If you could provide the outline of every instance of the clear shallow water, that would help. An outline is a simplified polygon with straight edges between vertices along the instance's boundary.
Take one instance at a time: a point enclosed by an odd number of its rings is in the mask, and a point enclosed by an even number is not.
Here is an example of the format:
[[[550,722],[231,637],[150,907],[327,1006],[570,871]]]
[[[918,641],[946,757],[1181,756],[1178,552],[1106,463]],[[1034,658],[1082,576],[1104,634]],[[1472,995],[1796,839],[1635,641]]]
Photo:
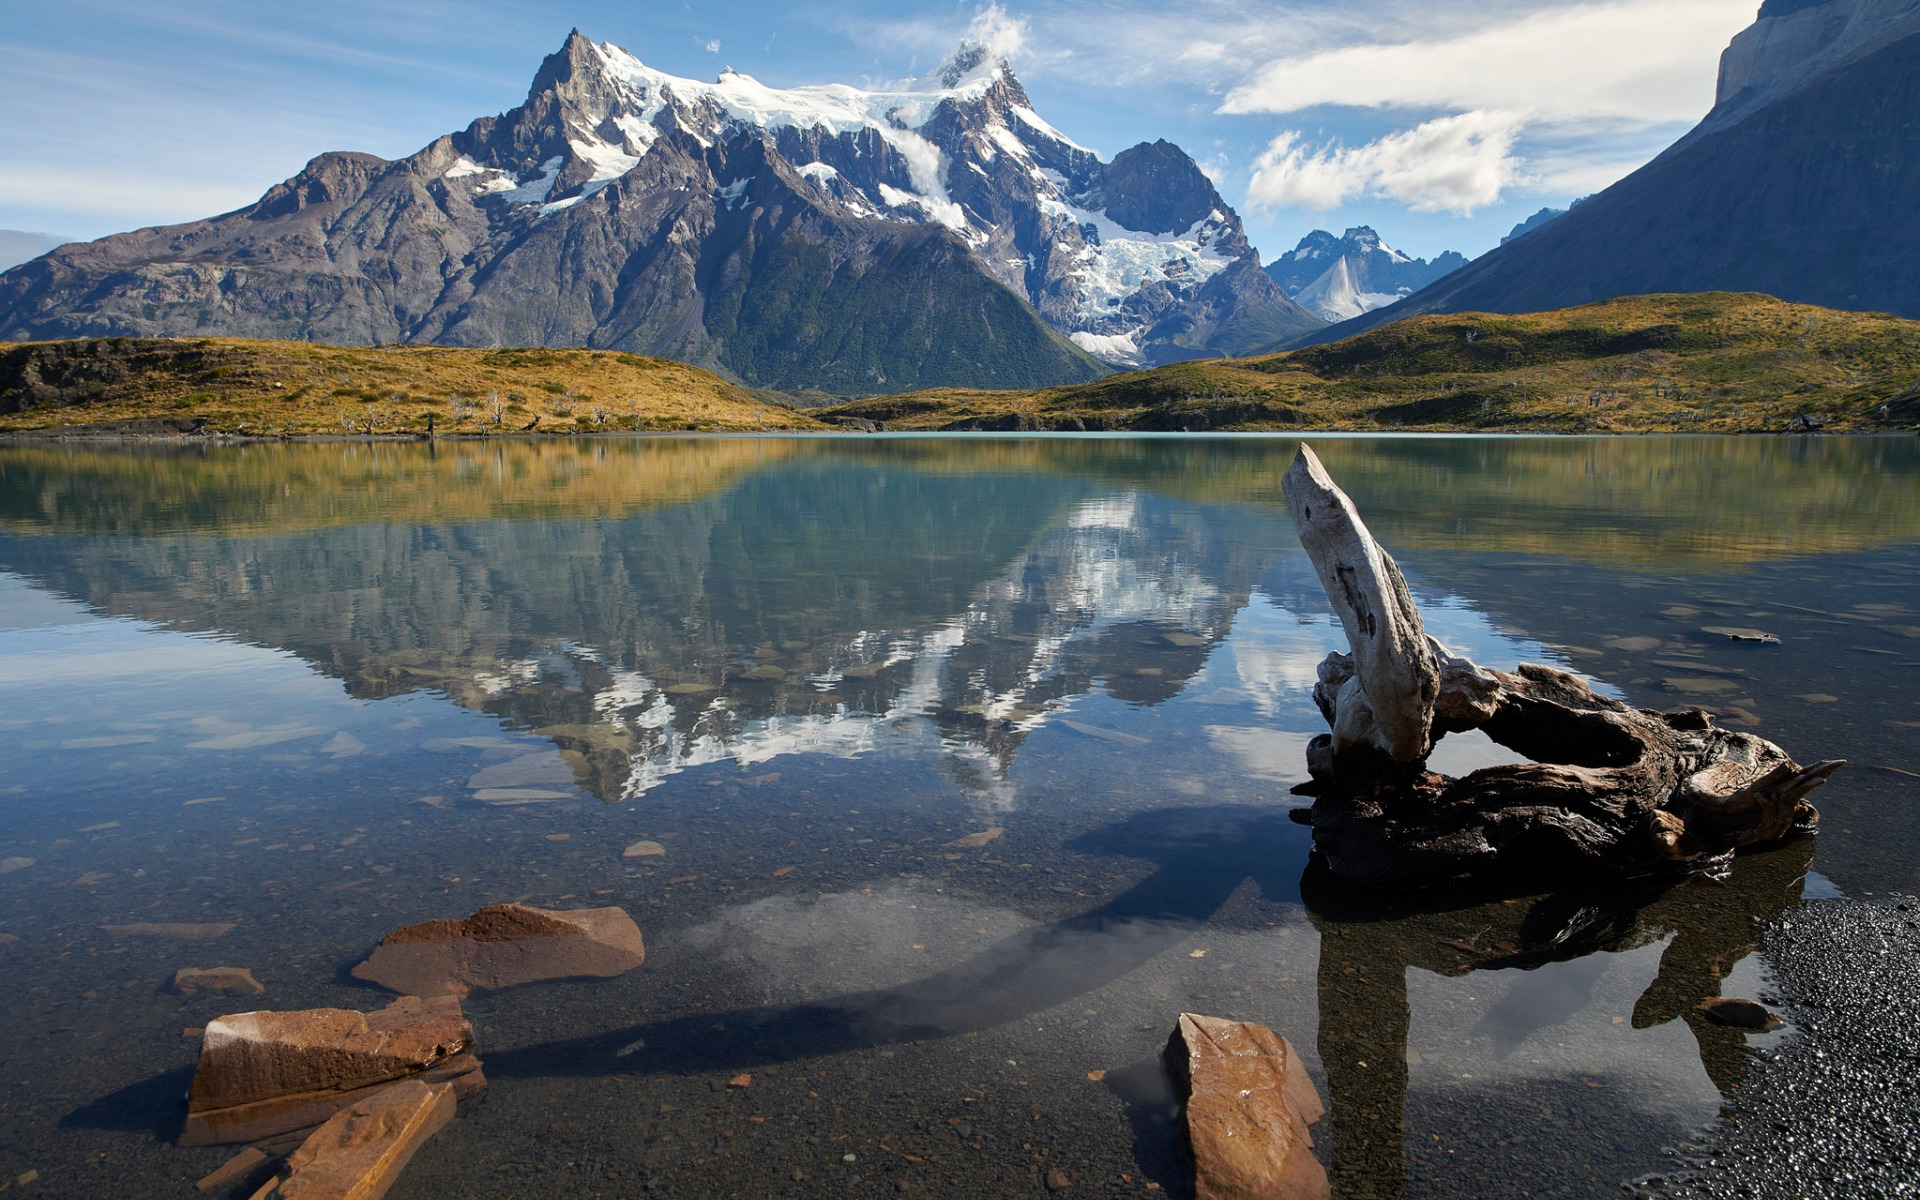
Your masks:
[[[1414,905],[1348,892],[1308,869],[1308,831],[1285,818],[1319,719],[1308,695],[1318,660],[1343,643],[1277,498],[1291,440],[1061,439],[714,439],[229,449],[203,453],[0,450],[0,857],[34,861],[2,875],[0,1172],[53,1195],[179,1194],[226,1155],[169,1146],[195,1045],[180,1032],[235,1008],[381,1005],[345,971],[392,927],[502,901],[627,907],[648,935],[648,965],[617,981],[542,985],[469,1001],[492,1087],[410,1167],[393,1196],[860,1195],[1034,1194],[1056,1164],[1084,1191],[1182,1191],[1156,1056],[1180,1010],[1264,1021],[1299,1045],[1333,1107],[1315,1136],[1346,1196],[1604,1195],[1663,1164],[1659,1151],[1712,1121],[1752,1042],[1690,1015],[1704,996],[1765,994],[1750,948],[1754,923],[1810,896],[1914,890],[1920,735],[1920,450],[1911,440],[1326,439],[1319,450],[1408,573],[1436,635],[1482,663],[1557,662],[1651,708],[1701,702],[1798,754],[1854,762],[1819,796],[1821,834],[1743,861],[1726,887]],[[171,994],[177,966],[249,966],[269,990],[259,1002]],[[233,932],[200,944],[113,936],[100,926],[135,921],[235,921]],[[1763,627],[1781,646],[1733,645],[1702,628]],[[1502,755],[1486,743],[1445,746],[1453,771]],[[666,845],[665,860],[621,857],[640,838]],[[951,843],[989,827],[1007,831],[980,849]]]

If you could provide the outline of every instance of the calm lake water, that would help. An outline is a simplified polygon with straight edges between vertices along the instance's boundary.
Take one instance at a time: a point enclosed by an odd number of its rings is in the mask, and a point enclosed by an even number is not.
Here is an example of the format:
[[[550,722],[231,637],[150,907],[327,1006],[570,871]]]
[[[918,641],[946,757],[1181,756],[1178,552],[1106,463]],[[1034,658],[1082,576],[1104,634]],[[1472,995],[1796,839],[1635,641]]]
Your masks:
[[[1311,869],[1308,830],[1288,819],[1309,738],[1325,728],[1308,695],[1319,659],[1344,644],[1278,494],[1294,442],[1266,438],[618,439],[156,450],[0,449],[0,1176],[48,1196],[182,1196],[229,1151],[172,1147],[197,1043],[182,1032],[238,1008],[379,1007],[388,997],[346,971],[396,926],[501,902],[627,908],[646,931],[648,963],[618,980],[537,985],[467,1001],[492,1086],[414,1160],[393,1197],[1040,1195],[1050,1166],[1074,1176],[1073,1194],[1185,1194],[1158,1055],[1181,1010],[1266,1022],[1299,1046],[1332,1109],[1314,1135],[1345,1197],[1612,1196],[1712,1122],[1760,1039],[1702,1022],[1700,999],[1770,993],[1751,946],[1757,921],[1822,897],[1920,891],[1920,441],[1912,439],[1316,439],[1316,448],[1409,576],[1435,635],[1485,665],[1560,664],[1647,708],[1699,703],[1811,760],[1844,756],[1818,835],[1741,859],[1730,882],[1663,891],[1412,903],[1348,891]],[[268,989],[259,1001],[171,993],[177,967],[246,966]],[[215,941],[115,936],[103,924],[232,921]],[[1497,747],[1450,740],[1435,763],[1450,772],[1503,759]],[[1731,624],[1778,634],[1781,645],[1736,644],[1702,630]],[[623,858],[643,838],[665,858]]]

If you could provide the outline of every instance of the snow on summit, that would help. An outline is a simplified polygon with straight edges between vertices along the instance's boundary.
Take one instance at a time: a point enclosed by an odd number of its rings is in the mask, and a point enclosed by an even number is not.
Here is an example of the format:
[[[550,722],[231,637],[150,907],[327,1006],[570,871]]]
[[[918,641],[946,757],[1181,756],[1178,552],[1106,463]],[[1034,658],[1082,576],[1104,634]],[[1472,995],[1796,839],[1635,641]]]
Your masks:
[[[709,83],[660,72],[621,47],[576,36],[543,69],[530,105],[548,82],[561,135],[530,151],[524,136],[488,155],[462,153],[440,176],[532,220],[555,218],[631,176],[667,142],[701,158],[718,158],[713,190],[727,212],[752,209],[747,180],[727,174],[741,140],[761,143],[787,163],[792,186],[859,219],[942,226],[961,238],[991,276],[1028,299],[1049,323],[1088,352],[1114,365],[1135,366],[1165,358],[1168,315],[1242,260],[1257,261],[1237,218],[1183,153],[1165,143],[1126,152],[1111,165],[1055,128],[1036,112],[1007,61],[977,42],[965,42],[931,74],[875,90],[831,83],[778,89],[728,67]],[[1140,170],[1123,169],[1123,158],[1150,149]]]

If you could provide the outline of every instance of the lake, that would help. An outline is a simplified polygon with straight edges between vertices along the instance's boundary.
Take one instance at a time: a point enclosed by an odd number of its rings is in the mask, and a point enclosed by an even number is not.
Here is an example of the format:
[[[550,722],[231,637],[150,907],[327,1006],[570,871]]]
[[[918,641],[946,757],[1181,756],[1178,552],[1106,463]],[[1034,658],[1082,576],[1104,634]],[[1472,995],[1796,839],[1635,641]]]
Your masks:
[[[1804,902],[1920,891],[1920,439],[1314,438],[1313,445],[1406,573],[1436,637],[1488,667],[1550,662],[1644,708],[1699,705],[1810,760],[1851,760],[1816,800],[1820,832],[1741,859],[1725,884],[1466,901],[1359,893],[1313,869],[1299,807],[1317,662],[1345,643],[1279,497],[1294,440],[1273,438],[620,439],[113,449],[0,448],[0,1107],[0,1175],[52,1196],[184,1195],[230,1151],[173,1147],[201,1025],[243,1008],[380,1007],[390,997],[347,973],[391,929],[508,900],[561,909],[622,905],[646,933],[646,965],[618,979],[540,984],[466,1000],[491,1086],[412,1162],[392,1197],[1038,1195],[1055,1167],[1082,1193],[1186,1195],[1160,1053],[1180,1011],[1263,1022],[1296,1043],[1331,1109],[1313,1133],[1341,1196],[1612,1196],[1714,1122],[1756,1050],[1782,1038],[1714,1026],[1693,1010],[1707,996],[1768,996],[1756,925]],[[249,968],[265,996],[175,995],[178,967]],[[1508,758],[1491,742],[1449,738],[1434,763],[1451,774]],[[207,942],[107,930],[134,923],[232,924]],[[1780,644],[1731,643],[1717,626],[1762,628]]]

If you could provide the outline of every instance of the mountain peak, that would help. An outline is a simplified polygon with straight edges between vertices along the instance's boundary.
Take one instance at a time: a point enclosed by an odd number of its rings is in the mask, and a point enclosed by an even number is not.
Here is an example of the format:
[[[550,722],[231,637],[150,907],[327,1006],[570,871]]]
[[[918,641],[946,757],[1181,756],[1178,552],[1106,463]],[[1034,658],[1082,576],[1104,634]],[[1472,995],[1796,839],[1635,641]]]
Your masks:
[[[529,88],[529,102],[547,92],[566,94],[577,79],[598,80],[603,74],[603,60],[596,45],[576,28],[571,30],[561,47],[543,60]]]
[[[960,44],[931,75],[873,89],[830,83],[776,88],[728,67],[710,82],[676,77],[575,29],[541,62],[525,102],[392,163],[366,156],[328,155],[242,212],[117,243],[115,279],[168,271],[184,238],[197,246],[196,272],[231,254],[252,289],[219,328],[336,340],[603,346],[685,359],[763,386],[806,386],[853,392],[936,386],[1033,386],[1098,374],[1092,355],[1130,366],[1252,350],[1319,324],[1264,274],[1237,216],[1186,152],[1165,141],[1141,144],[1106,162],[1043,120],[1011,71],[1007,37],[981,35]],[[134,313],[131,290],[110,319],[87,318],[87,330],[208,330],[199,300]],[[0,329],[12,330],[23,287],[88,289],[99,258],[0,286]],[[351,296],[322,321],[291,325],[274,297],[339,287]],[[261,267],[259,245],[274,246],[272,269]],[[435,204],[409,203],[425,187]],[[931,342],[907,329],[939,329]]]
[[[1217,217],[1224,222],[1228,207],[1208,178],[1182,149],[1163,139],[1152,143],[1142,143],[1115,156],[1106,173],[1106,215],[1126,228],[1159,235],[1180,234]]]
[[[1780,18],[1808,8],[1818,7],[1833,2],[1833,0],[1765,0],[1758,13],[1757,20],[1763,20]]]
[[[990,80],[995,73],[1011,72],[1011,65],[1004,56],[995,56],[991,48],[984,43],[971,39],[964,39],[930,78],[936,79],[944,90],[957,90],[967,83],[976,80]]]
[[[1372,227],[1364,225],[1346,229],[1340,239],[1325,230],[1315,230],[1302,238],[1297,249],[1265,269],[1293,300],[1331,322],[1346,320],[1401,299],[1466,264],[1464,257],[1450,250],[1430,260],[1416,259],[1388,245]]]
[[[1912,34],[1920,25],[1920,0],[1766,0],[1754,24],[1735,36],[1722,56],[1714,109],[1695,133],[1725,125],[1873,45]]]

